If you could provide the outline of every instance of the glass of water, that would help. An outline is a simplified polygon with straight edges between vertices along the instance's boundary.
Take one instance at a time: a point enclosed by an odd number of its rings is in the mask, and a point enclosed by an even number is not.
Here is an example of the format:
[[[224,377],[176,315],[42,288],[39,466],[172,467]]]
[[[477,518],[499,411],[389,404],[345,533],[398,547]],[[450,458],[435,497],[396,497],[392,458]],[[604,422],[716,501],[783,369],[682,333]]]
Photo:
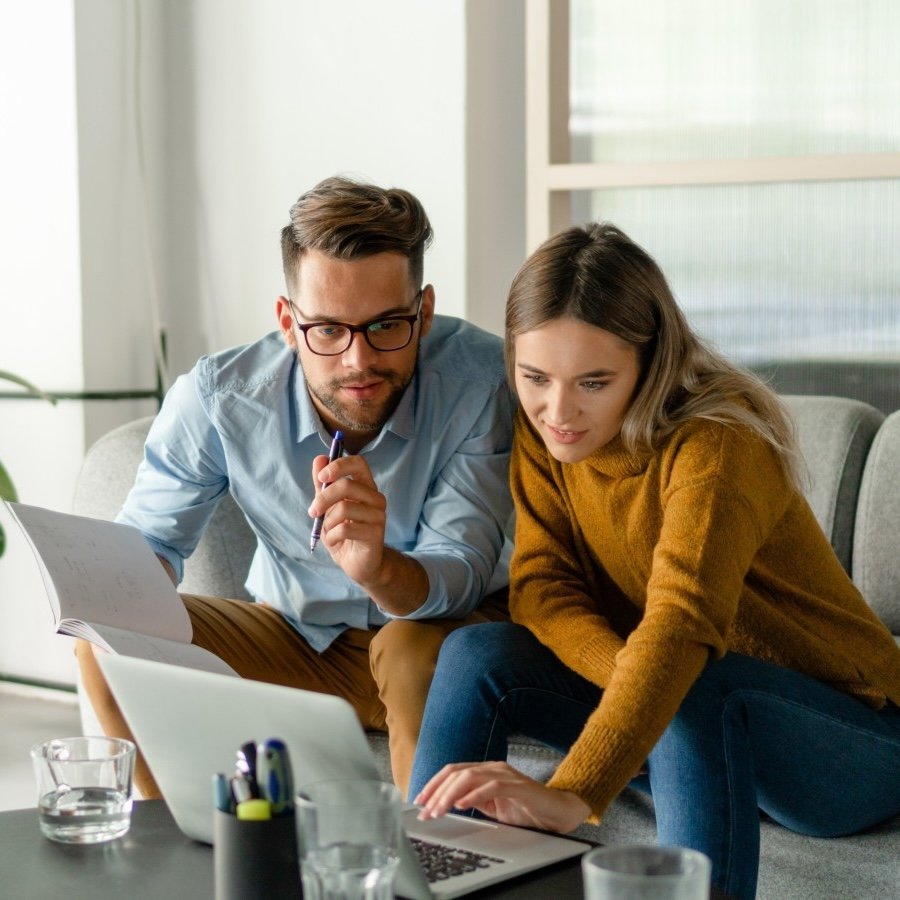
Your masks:
[[[392,900],[394,877],[399,864],[399,848],[403,835],[400,819],[400,793],[394,785],[378,781],[360,780],[333,780],[301,786],[296,797],[297,830],[304,900]]]
[[[38,807],[41,832],[49,839],[66,843],[97,843],[111,840],[125,834],[129,830],[132,806],[132,781],[136,746],[128,740],[103,737],[67,737],[54,739],[32,746],[31,753],[38,789]]]
[[[697,851],[685,848],[635,844],[603,847],[591,851],[582,858],[585,900],[708,900],[710,893],[711,866],[708,857]]]

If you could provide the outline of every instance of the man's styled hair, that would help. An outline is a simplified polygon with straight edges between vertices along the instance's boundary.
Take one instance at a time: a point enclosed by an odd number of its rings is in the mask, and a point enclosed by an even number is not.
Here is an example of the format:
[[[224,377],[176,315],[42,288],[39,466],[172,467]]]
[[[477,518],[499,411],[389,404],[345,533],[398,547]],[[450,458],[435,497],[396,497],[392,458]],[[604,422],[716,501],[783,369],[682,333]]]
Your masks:
[[[757,376],[730,363],[691,330],[657,262],[618,228],[606,222],[568,228],[544,242],[524,263],[511,283],[506,310],[505,349],[509,384],[514,385],[515,337],[564,316],[604,329],[636,348],[640,373],[636,393],[623,421],[622,439],[632,453],[639,448],[652,450],[655,444],[687,420],[698,417],[731,424],[743,423],[775,449],[790,480],[799,487],[805,470],[798,451],[790,418],[774,392]]]
[[[335,259],[353,260],[384,252],[400,253],[409,259],[410,276],[414,288],[421,287],[424,251],[432,240],[433,232],[423,206],[415,196],[401,188],[384,189],[339,175],[324,180],[300,197],[290,209],[290,224],[283,228],[281,238],[284,275],[289,291],[294,287],[303,253],[311,248]]]

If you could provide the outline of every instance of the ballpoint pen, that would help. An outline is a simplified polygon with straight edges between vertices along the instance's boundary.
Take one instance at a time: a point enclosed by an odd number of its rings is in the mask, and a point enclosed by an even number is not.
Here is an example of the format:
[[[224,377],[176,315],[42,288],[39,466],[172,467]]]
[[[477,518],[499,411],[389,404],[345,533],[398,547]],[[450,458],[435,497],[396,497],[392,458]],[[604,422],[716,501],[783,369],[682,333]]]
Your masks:
[[[330,463],[340,458],[343,454],[343,432],[336,429],[331,445],[328,458]],[[324,516],[319,516],[315,517],[310,536],[310,553],[314,552],[320,539],[324,520]],[[324,484],[323,489],[328,486]]]
[[[240,772],[236,772],[230,779],[231,790],[235,803],[239,804],[247,800],[254,799],[259,799],[253,797],[253,793],[248,780],[244,774]]]
[[[242,773],[246,778],[249,784],[252,796],[256,798],[260,796],[256,770],[257,758],[257,746],[255,741],[247,741],[241,745],[237,752],[236,771]]]

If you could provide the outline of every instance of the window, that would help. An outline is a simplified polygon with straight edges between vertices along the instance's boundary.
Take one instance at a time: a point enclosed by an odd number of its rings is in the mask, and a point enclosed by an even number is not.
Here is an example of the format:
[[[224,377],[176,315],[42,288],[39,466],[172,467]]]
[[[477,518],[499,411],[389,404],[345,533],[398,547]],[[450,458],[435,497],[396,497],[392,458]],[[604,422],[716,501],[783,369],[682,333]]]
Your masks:
[[[658,259],[693,326],[731,358],[765,372],[781,392],[830,393],[859,397],[887,411],[900,408],[900,121],[900,56],[892,52],[890,36],[900,33],[900,6],[887,0],[791,0],[738,0],[725,4],[707,0],[647,0],[632,6],[604,0],[529,0],[529,86],[529,246],[571,221],[606,218],[621,227]]]

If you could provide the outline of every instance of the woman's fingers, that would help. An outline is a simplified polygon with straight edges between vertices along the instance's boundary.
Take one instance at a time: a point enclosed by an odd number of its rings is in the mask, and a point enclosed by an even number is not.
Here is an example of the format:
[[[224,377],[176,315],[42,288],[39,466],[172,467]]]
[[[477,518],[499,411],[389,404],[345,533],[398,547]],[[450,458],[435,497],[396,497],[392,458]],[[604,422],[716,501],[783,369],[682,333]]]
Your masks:
[[[497,767],[504,766],[509,768],[508,764],[501,762],[464,762],[447,764],[428,781],[415,800],[416,803],[424,802],[457,776],[478,771],[494,771]]]
[[[506,824],[535,827],[565,833],[577,827],[590,813],[590,807],[572,792],[551,789],[519,772],[504,762],[454,764],[446,766],[429,781],[413,802],[422,806],[419,819],[439,818],[455,808],[464,809],[473,808]]]
[[[495,817],[503,817],[503,811],[498,809],[498,804],[505,803],[507,816],[518,819],[519,815],[511,808],[514,803],[527,804],[530,796],[534,795],[536,789],[542,791],[547,790],[543,786],[521,774],[504,762],[487,762],[489,763],[455,764],[444,767],[425,787],[414,802],[423,806],[419,818],[437,818],[456,808],[475,808]]]

